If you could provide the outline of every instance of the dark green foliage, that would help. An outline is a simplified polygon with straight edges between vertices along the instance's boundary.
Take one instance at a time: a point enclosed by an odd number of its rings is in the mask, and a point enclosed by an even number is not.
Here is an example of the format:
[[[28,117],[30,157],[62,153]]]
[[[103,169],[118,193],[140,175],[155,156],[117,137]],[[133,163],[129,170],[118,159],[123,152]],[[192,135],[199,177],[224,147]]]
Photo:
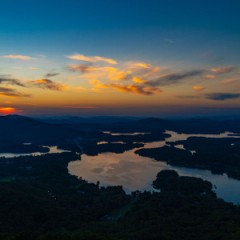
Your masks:
[[[211,170],[214,173],[221,174],[225,173],[229,176],[233,178],[240,179],[240,146],[238,138],[222,138],[218,139],[216,138],[194,137],[190,137],[185,141],[178,141],[173,143],[169,143],[171,146],[170,147],[166,146],[158,148],[146,149],[143,148],[136,151],[136,153],[142,156],[150,157],[156,160],[160,161],[164,161],[171,165],[194,168]],[[179,145],[177,144],[182,144],[186,150],[175,148],[174,145]],[[191,155],[190,150],[196,151],[197,152]]]
[[[145,149],[143,148],[136,151],[135,153],[140,155],[153,158],[157,160],[169,162],[169,163],[176,162],[188,161],[191,157],[191,153],[188,151],[172,147],[164,146],[165,147],[155,148],[151,148]]]
[[[5,147],[0,147],[0,153],[29,153],[38,152],[45,153],[49,152],[49,148],[33,144],[23,145],[25,144],[12,144],[14,145],[3,146]]]
[[[202,180],[201,178],[190,177],[182,176],[180,177],[175,171],[171,170],[164,170],[160,172],[159,172],[157,176],[157,178],[153,183],[154,188],[159,189],[163,192],[171,192],[189,195],[194,194],[213,194],[212,191],[212,185],[210,182]]]
[[[109,144],[104,144],[94,145],[87,147],[84,148],[84,153],[88,154],[86,155],[94,156],[99,154],[100,153],[107,152],[122,153],[128,150],[135,148],[143,147],[145,145],[141,143],[107,143]]]
[[[126,143],[141,142],[148,142],[159,141],[163,140],[171,135],[163,133],[159,131],[156,132],[146,133],[145,134],[141,133],[132,135],[130,133],[128,134],[122,135],[118,135],[104,134],[102,138],[102,140],[112,142],[116,142],[121,141]],[[144,132],[146,131],[145,129]]]
[[[193,150],[197,152],[192,155],[189,162],[183,161],[178,161],[172,162],[172,164],[183,166],[206,169],[210,169],[213,173],[217,173],[221,174],[226,172],[230,177],[240,179],[240,149],[239,138],[223,138],[215,139],[217,138],[195,137],[190,137],[185,141],[178,141],[173,144],[183,144],[187,150]]]

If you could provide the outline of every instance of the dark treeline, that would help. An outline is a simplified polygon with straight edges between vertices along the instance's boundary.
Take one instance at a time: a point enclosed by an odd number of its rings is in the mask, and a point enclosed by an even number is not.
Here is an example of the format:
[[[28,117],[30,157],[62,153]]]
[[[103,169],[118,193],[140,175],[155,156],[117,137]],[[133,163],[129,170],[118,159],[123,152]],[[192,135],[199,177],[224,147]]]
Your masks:
[[[143,134],[143,133],[132,135],[120,135],[104,134],[102,138],[102,140],[112,142],[122,141],[123,142],[147,142],[160,141],[164,140],[169,137],[170,137],[170,135],[165,133],[160,132],[157,132],[153,133],[147,133]]]
[[[100,153],[109,152],[118,153],[122,153],[128,150],[130,150],[134,148],[139,148],[144,146],[144,144],[140,143],[133,143],[129,142],[131,143],[113,143],[99,144],[86,146],[84,149],[84,153],[88,155],[93,156],[97,155]]]
[[[167,143],[172,146],[166,146],[158,148],[146,149],[143,148],[136,151],[139,155],[153,158],[159,161],[165,161],[169,164],[177,166],[211,170],[213,173],[220,174],[226,173],[230,177],[240,179],[240,146],[238,138],[216,138],[194,137],[190,137],[185,141],[178,141],[171,143]],[[174,146],[182,143],[186,150],[182,149],[175,148]],[[189,151],[196,151],[193,155]]]
[[[11,144],[13,145],[9,145],[2,147],[4,146],[0,146],[0,153],[29,153],[38,152],[45,153],[49,152],[49,148],[33,144]]]

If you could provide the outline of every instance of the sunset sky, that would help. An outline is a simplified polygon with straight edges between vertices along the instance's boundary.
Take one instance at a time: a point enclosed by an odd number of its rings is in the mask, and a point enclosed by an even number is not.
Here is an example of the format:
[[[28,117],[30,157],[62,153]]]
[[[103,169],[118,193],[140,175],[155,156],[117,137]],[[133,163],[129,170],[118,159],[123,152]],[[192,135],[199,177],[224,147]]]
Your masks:
[[[47,115],[76,115],[80,116],[109,115],[146,116],[193,115],[236,113],[240,108],[240,2],[236,0],[222,1],[195,1],[125,0],[118,1],[108,0],[90,0],[86,1],[78,0],[35,0],[8,0],[0,2],[0,114]]]

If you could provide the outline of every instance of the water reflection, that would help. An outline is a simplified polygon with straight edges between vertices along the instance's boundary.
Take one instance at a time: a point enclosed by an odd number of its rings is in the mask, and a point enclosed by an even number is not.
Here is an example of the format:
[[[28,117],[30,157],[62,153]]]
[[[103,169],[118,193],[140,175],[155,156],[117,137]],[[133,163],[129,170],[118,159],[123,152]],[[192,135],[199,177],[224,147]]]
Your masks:
[[[157,174],[160,170],[168,168],[165,163],[161,162],[157,162],[149,158],[139,156],[135,154],[133,150],[127,151],[121,154],[111,153],[103,153],[96,156],[92,156],[82,155],[82,160],[70,162],[68,168],[70,173],[77,176],[87,180],[96,183],[98,180],[102,186],[113,185],[122,185],[125,191],[129,193],[135,190],[151,190],[151,183],[153,179]]]
[[[58,153],[68,152],[66,150],[58,149],[58,147],[56,146],[41,146],[44,147],[49,148],[49,151],[47,152],[40,152],[24,153],[0,153],[0,157],[11,158],[15,157],[28,156],[39,156],[47,154]],[[23,145],[31,145],[31,143],[23,143]]]
[[[193,169],[189,168],[177,167],[172,167],[171,165],[171,168],[179,173],[179,175],[190,176],[198,177],[209,181],[216,187],[215,192],[216,192],[218,197],[222,198],[226,201],[228,202],[232,202],[236,204],[240,204],[240,181],[230,178],[225,174],[221,175],[222,174],[212,174],[211,171],[207,170]]]
[[[127,136],[133,136],[141,134],[149,134],[151,133],[144,132],[140,132],[126,133],[117,133],[109,131],[103,131],[103,133],[112,135],[113,136],[122,136],[120,135]]]
[[[213,183],[217,187],[216,191],[218,196],[228,201],[236,203],[240,203],[240,181],[230,179],[225,175],[213,175],[210,171],[170,166],[163,162],[158,162],[150,158],[137,155],[134,152],[138,149],[132,149],[121,154],[111,153],[103,153],[96,156],[90,156],[83,154],[80,161],[73,161],[69,163],[68,168],[70,174],[80,177],[94,183],[100,180],[100,185],[104,186],[113,185],[122,185],[125,191],[129,193],[136,190],[152,190],[151,184],[158,172],[164,169],[172,169],[177,171],[181,175],[200,177]],[[172,135],[164,141],[158,141],[150,143],[146,143],[144,147],[147,148],[161,147],[167,144],[165,142],[172,142],[180,140],[186,140],[189,136],[209,137],[213,138],[231,137],[229,131],[218,135],[214,134],[180,134],[170,131],[165,132]]]
[[[101,141],[97,143],[97,145],[106,144],[110,144],[108,143],[115,144],[125,144],[125,142],[121,141],[108,142],[106,141]]]

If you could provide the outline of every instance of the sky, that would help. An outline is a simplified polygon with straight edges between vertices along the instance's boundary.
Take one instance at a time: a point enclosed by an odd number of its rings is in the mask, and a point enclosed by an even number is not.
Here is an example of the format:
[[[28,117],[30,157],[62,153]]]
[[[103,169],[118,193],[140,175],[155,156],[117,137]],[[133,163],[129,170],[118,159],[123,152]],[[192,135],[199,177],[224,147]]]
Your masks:
[[[9,0],[1,1],[0,12],[0,114],[47,115],[63,116],[67,115],[88,116],[102,115],[141,116],[193,116],[237,114],[240,107],[240,2],[232,0],[226,1],[193,1],[129,0],[114,1],[110,0],[67,0],[35,0]]]

